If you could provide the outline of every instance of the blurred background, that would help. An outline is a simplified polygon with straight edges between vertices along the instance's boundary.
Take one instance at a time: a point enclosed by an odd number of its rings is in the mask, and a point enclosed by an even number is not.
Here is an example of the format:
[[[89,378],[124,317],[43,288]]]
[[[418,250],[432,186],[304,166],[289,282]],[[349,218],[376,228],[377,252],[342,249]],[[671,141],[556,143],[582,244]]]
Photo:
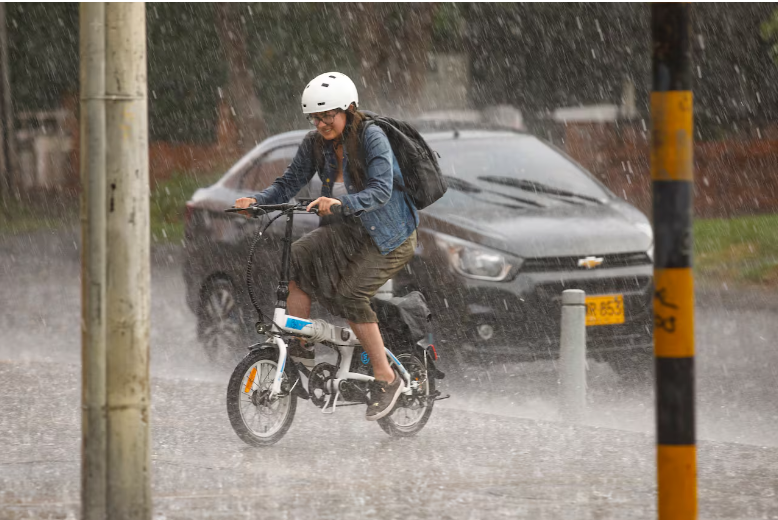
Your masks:
[[[235,472],[224,461],[224,445],[248,465],[260,456],[239,449],[224,413],[225,372],[214,367],[198,343],[196,317],[185,304],[186,204],[197,189],[213,185],[234,163],[266,138],[285,131],[310,128],[299,108],[300,93],[310,79],[332,69],[349,75],[359,87],[360,107],[400,118],[455,119],[525,130],[566,152],[613,192],[651,218],[650,143],[651,37],[649,4],[293,3],[155,3],[147,5],[152,267],[152,382],[155,451],[151,454],[161,476],[204,474],[219,466],[224,476]],[[714,443],[738,443],[769,451],[729,453],[720,460],[710,443],[701,457],[701,487],[730,487],[710,475],[742,476],[740,460],[767,461],[778,446],[778,357],[774,348],[778,327],[778,38],[778,4],[693,4],[695,222],[694,227],[699,440]],[[78,3],[0,3],[0,64],[2,77],[0,191],[0,430],[15,440],[7,457],[34,458],[43,444],[51,447],[50,458],[78,453],[80,381],[79,66]],[[441,403],[427,429],[456,445],[460,412],[479,413],[462,431],[487,435],[493,416],[556,421],[557,368],[553,360],[521,364],[496,357],[484,365],[458,358],[454,349],[442,352],[441,368],[449,374],[441,389],[453,397]],[[575,444],[578,456],[632,467],[631,456],[639,457],[642,481],[620,492],[626,507],[613,518],[638,517],[628,498],[653,485],[654,400],[651,386],[626,384],[605,363],[589,362],[587,426],[641,433],[628,443],[593,429],[586,442],[510,422],[527,451],[550,439],[549,457],[538,464],[540,474],[562,460],[554,449]],[[77,454],[66,469],[40,474],[38,490],[73,505],[78,492]],[[775,487],[756,470],[737,490],[761,484],[751,518],[775,513]],[[334,432],[370,440],[370,449],[392,461],[355,412]],[[29,498],[24,478],[39,477],[16,468],[2,479],[8,501]],[[284,442],[299,447],[311,442],[310,429],[335,428],[308,409],[312,428],[293,430]],[[702,494],[702,511],[710,517],[735,518],[734,511],[720,512],[707,495],[729,500],[724,492]],[[332,446],[319,438],[299,460],[306,464]],[[584,478],[591,468],[570,463],[564,474]],[[527,462],[512,452],[494,452],[494,460]],[[209,493],[215,481],[206,476],[197,480],[201,491]],[[599,492],[584,484],[582,493],[595,503]],[[420,457],[411,444],[399,446],[396,451]],[[190,428],[178,418],[194,420],[208,427]],[[47,417],[55,427],[42,430],[39,417]],[[61,383],[53,393],[45,384],[56,377]],[[337,455],[359,467],[359,456]],[[192,469],[201,456],[209,468]],[[27,407],[25,388],[38,408]],[[227,489],[232,475],[217,478]],[[654,503],[646,490],[643,504]]]
[[[339,70],[358,80],[363,108],[394,115],[480,110],[485,119],[509,118],[565,150],[615,192],[644,211],[649,212],[648,137],[648,94],[650,87],[649,6],[637,4],[520,5],[516,4],[157,4],[148,5],[148,66],[152,188],[174,183],[185,193],[179,200],[167,198],[155,207],[155,225],[174,237],[183,209],[186,193],[208,176],[219,172],[268,135],[305,127],[297,97],[308,80],[323,71]],[[735,217],[773,212],[778,206],[778,176],[774,175],[778,68],[775,63],[778,22],[773,4],[718,5],[701,3],[694,12],[696,214],[700,217]],[[78,4],[9,3],[5,5],[11,118],[6,113],[6,157],[3,172],[5,228],[40,225],[18,217],[37,196],[45,196],[49,209],[66,212],[75,200],[78,178]],[[738,279],[755,281],[776,276],[766,265],[736,273]]]

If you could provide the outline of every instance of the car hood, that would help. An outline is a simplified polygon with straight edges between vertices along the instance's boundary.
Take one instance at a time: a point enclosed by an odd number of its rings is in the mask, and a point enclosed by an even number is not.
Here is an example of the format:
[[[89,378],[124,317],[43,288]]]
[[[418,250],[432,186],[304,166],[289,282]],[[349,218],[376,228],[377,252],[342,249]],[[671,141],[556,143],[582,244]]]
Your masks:
[[[622,253],[647,251],[653,242],[646,217],[633,207],[623,202],[608,201],[602,204],[591,203],[577,205],[551,200],[548,207],[508,207],[467,194],[450,190],[445,197],[422,212],[422,227],[454,236],[519,256],[530,258]]]
[[[245,191],[238,191],[219,184],[215,184],[208,187],[197,189],[191,198],[189,202],[205,209],[216,211],[222,211],[232,206],[237,198],[250,196],[254,195]]]

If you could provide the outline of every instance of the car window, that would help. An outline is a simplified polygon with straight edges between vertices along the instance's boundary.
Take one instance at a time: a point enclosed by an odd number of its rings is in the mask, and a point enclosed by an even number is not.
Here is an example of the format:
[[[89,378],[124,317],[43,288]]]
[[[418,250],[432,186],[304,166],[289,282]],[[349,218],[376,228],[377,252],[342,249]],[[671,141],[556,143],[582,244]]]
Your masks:
[[[287,167],[291,162],[297,151],[298,146],[284,146],[286,147],[277,148],[265,154],[247,168],[242,174],[237,176],[236,189],[254,192],[260,191],[268,187],[277,177],[282,176]]]
[[[558,152],[535,137],[528,135],[470,139],[469,138],[438,141],[431,143],[431,147],[441,155],[439,161],[443,174],[460,178],[484,187],[486,181],[478,177],[493,176],[500,176],[536,182],[578,194],[603,199],[608,196],[600,186],[577,166]]]

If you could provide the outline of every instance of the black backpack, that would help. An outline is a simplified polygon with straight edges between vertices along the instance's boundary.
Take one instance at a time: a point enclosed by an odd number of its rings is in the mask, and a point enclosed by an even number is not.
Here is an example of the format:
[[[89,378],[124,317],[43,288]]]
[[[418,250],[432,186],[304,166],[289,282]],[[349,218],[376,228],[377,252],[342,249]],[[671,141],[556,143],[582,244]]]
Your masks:
[[[363,133],[370,124],[377,124],[387,135],[403,176],[405,187],[395,184],[396,188],[404,193],[417,209],[425,208],[441,198],[447,190],[447,184],[438,164],[435,153],[430,148],[418,131],[406,122],[383,116],[367,111],[361,111],[367,118],[362,127]],[[322,158],[316,153],[315,163],[321,173],[323,164]],[[364,135],[360,140],[364,143]]]
[[[443,196],[447,190],[447,184],[438,164],[436,155],[416,129],[406,122],[373,113],[368,111],[361,111],[368,117],[363,125],[363,133],[370,124],[377,124],[386,134],[400,167],[406,187],[395,185],[399,190],[405,193],[417,209],[422,209],[432,204]]]

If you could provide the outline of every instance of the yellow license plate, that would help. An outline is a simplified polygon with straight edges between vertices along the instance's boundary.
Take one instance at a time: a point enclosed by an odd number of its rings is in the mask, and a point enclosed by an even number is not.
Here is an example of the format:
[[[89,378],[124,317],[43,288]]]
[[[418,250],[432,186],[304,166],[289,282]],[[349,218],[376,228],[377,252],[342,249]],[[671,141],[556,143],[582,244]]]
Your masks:
[[[619,294],[586,297],[586,326],[603,325],[624,324],[624,314],[623,295]]]

